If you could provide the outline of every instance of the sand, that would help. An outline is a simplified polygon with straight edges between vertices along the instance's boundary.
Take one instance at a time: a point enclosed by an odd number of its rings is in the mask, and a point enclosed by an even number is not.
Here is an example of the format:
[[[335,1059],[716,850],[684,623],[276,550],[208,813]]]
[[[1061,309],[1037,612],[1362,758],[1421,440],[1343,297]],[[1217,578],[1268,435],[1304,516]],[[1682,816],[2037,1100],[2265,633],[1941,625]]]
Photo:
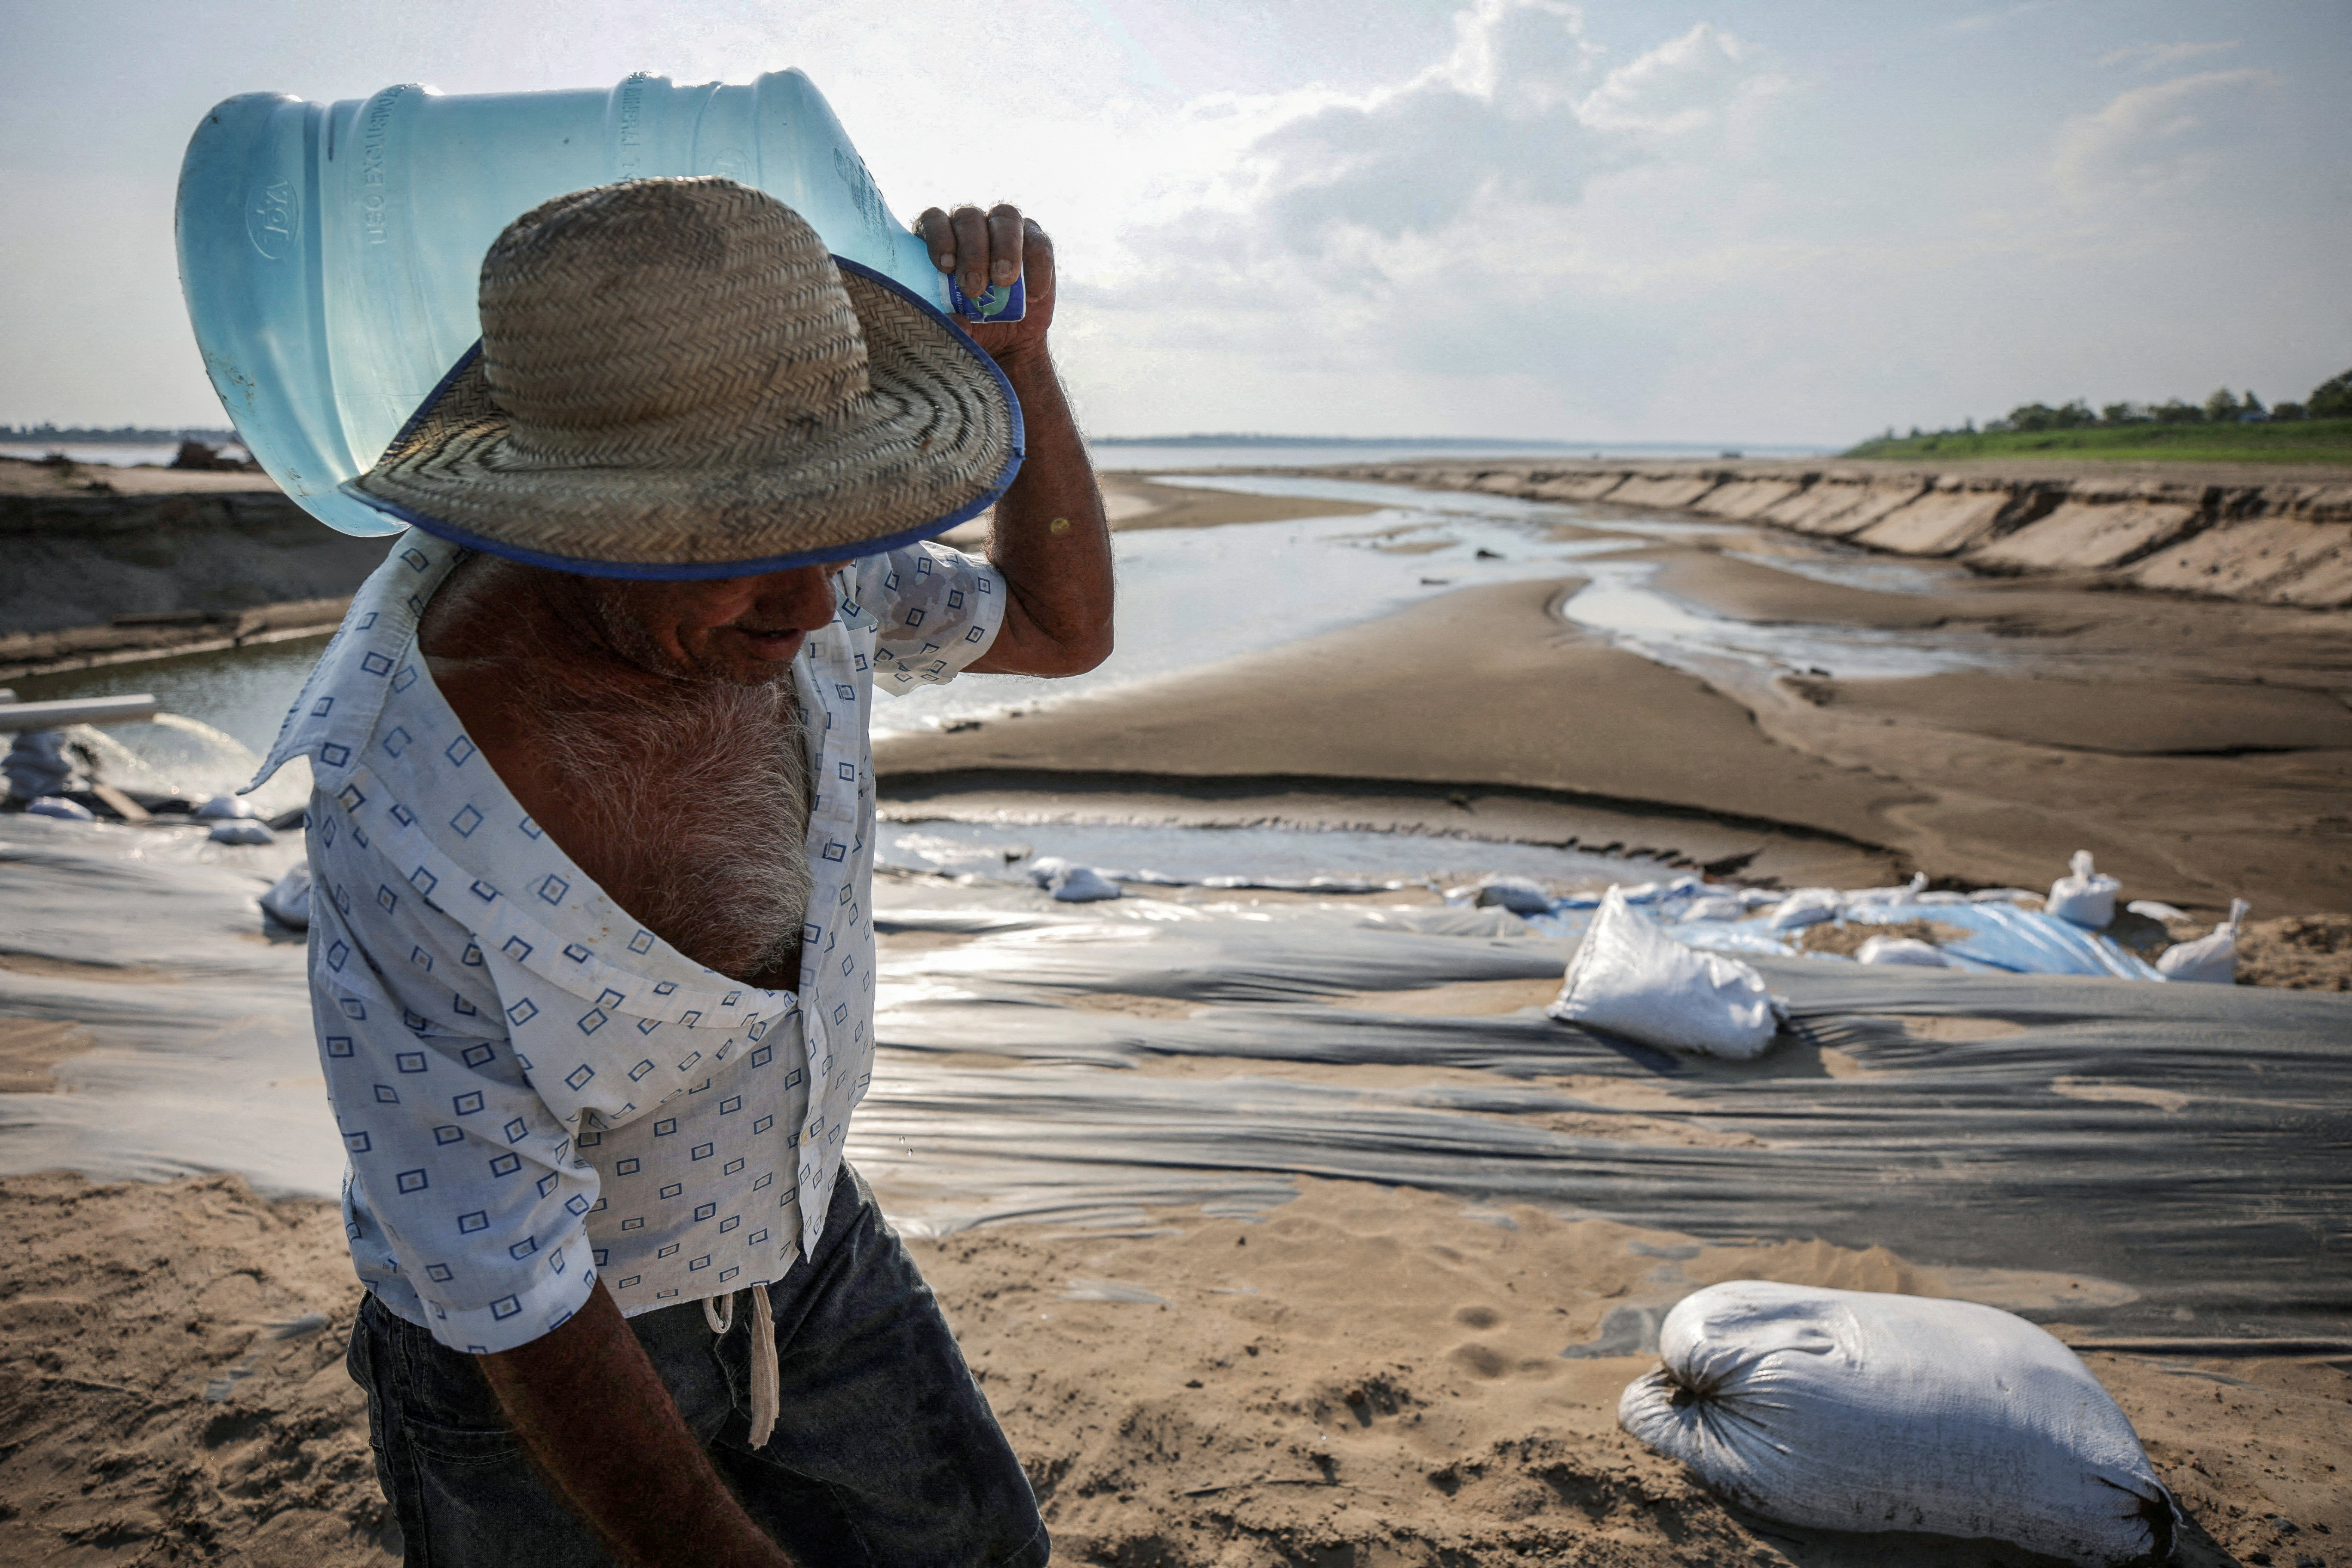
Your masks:
[[[2352,750],[2352,708],[2326,692],[2228,682],[2150,679],[2092,681],[1955,672],[1900,679],[1791,682],[1817,705],[1847,710],[1880,720],[2066,749],[2145,756]]]
[[[2238,941],[2240,983],[2341,992],[2352,991],[2352,914],[2321,914],[2248,921]],[[2179,934],[2182,941],[2206,933],[2191,925]]]
[[[1919,628],[1945,625],[1955,617],[1952,606],[1933,596],[1874,592],[1816,581],[1787,571],[1716,552],[1684,549],[1647,552],[1663,563],[1654,585],[1665,594],[1712,608],[1733,618],[1760,623],[1842,625],[1885,629]]]
[[[1309,500],[1288,497],[1251,495],[1155,483],[1150,479],[1128,473],[1108,473],[1097,476],[1114,530],[1208,527],[1234,523],[1285,521],[1295,518],[1359,515],[1380,510],[1372,505],[1342,501]]]
[[[223,493],[278,494],[277,484],[262,473],[174,469],[160,466],[54,465],[0,455],[0,496],[38,498],[119,495],[159,495]]]
[[[2233,896],[2252,899],[2263,916],[2352,909],[2352,615],[1971,577],[1950,570],[1933,592],[1895,594],[1820,582],[1769,563],[1801,552],[1787,541],[1727,523],[1721,535],[1618,557],[1660,563],[1654,585],[1698,608],[1737,620],[1853,626],[1890,634],[1932,626],[1970,636],[2008,668],[1892,680],[1789,676],[1719,661],[1702,677],[1668,668],[1564,623],[1554,609],[1573,581],[1464,589],[1258,657],[944,733],[893,737],[877,748],[886,793],[1074,777],[1098,791],[1121,775],[1148,791],[1313,789],[1327,782],[1529,790],[1623,812],[1666,810],[1752,831],[1838,842],[1958,886],[2046,886],[2083,847],[2141,897],[2217,916]],[[1437,809],[1423,823],[1462,826]]]
[[[1367,504],[1340,501],[1315,501],[1286,497],[1258,496],[1155,483],[1146,478],[1126,473],[1104,473],[1097,476],[1108,523],[1114,531],[1142,529],[1194,528],[1369,513],[1380,509]],[[990,514],[985,513],[940,537],[959,548],[978,552],[986,546]]]
[[[1860,772],[1827,767],[1757,736],[1743,710],[1699,680],[1574,634],[1549,608],[1580,582],[1570,579],[1465,589],[1419,603],[1398,614],[1238,660],[959,731],[896,735],[877,742],[877,770],[895,777],[966,770],[1021,770],[1156,775],[1164,780],[1250,776],[1518,785],[1618,803],[1639,802],[1696,808],[1841,837],[1840,824],[1870,815],[1893,790]]]
[[[1801,1242],[1741,1247],[1354,1183],[1309,1181],[1259,1222],[1167,1209],[1119,1235],[1008,1226],[910,1242],[1038,1489],[1061,1563],[1190,1568],[1278,1563],[1407,1565],[1573,1561],[1639,1568],[1668,1564],[2021,1564],[2016,1552],[1910,1536],[1846,1536],[1794,1531],[1733,1511],[1614,1427],[1615,1399],[1652,1359],[1610,1352],[1611,1313],[1650,1307],[1722,1278],[1760,1278],[1935,1295],[2066,1289],[2066,1284],[1938,1275],[1888,1253]],[[0,1268],[0,1562],[28,1564],[228,1563],[269,1568],[356,1568],[396,1560],[368,1454],[363,1398],[343,1374],[341,1352],[359,1301],[332,1205],[258,1200],[234,1176],[97,1186],[63,1174],[0,1181],[0,1218],[16,1245]],[[2306,1360],[2160,1361],[2096,1352],[2087,1362],[2122,1405],[2195,1522],[2184,1563],[2333,1549],[2352,1529],[2349,1375]]]

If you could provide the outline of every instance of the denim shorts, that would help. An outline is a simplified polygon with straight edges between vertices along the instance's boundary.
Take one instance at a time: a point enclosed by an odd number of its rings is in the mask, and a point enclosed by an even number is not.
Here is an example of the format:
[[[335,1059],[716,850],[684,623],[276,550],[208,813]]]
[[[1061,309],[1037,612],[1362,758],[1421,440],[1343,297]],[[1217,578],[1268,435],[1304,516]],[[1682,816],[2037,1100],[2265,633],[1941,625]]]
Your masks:
[[[782,1414],[768,1445],[749,1448],[751,1311],[739,1304],[730,1331],[714,1337],[698,1301],[648,1312],[628,1320],[686,1420],[751,1516],[795,1558],[809,1564],[913,1568],[1042,1568],[1050,1546],[1028,1482],[912,1259],[887,1226],[867,1184],[845,1169],[816,1251],[770,1289],[779,1352]],[[369,1295],[350,1342],[348,1369],[367,1395],[376,1470],[399,1527],[409,1568],[585,1568],[612,1563],[590,1528],[545,1481],[507,1426],[475,1357],[447,1348]]]

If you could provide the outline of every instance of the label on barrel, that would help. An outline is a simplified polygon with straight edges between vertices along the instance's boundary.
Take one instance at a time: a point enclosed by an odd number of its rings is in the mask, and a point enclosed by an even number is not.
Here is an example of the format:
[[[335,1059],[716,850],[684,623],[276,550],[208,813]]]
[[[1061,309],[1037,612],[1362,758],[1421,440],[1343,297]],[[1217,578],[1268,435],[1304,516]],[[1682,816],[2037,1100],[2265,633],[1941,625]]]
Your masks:
[[[954,313],[974,323],[1012,322],[1021,321],[1025,316],[1025,290],[1024,279],[1017,278],[1009,285],[992,285],[977,297],[968,295],[951,277],[950,283],[950,306]]]

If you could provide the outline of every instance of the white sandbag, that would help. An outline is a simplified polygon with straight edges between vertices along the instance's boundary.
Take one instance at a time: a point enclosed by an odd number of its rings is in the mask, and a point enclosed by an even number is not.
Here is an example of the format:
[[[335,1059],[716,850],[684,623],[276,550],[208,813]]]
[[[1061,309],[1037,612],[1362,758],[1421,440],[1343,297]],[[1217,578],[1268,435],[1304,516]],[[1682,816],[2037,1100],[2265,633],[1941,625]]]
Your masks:
[[[196,820],[228,820],[251,818],[256,815],[253,805],[244,797],[231,794],[220,794],[208,798],[194,808],[191,815]]]
[[[2126,911],[2162,922],[2184,921],[2189,918],[2187,912],[2170,904],[2157,900],[2134,900],[2125,905]]]
[[[1783,900],[1768,922],[1772,931],[1786,931],[1836,919],[1842,905],[1842,894],[1836,889],[1822,887],[1797,889]]]
[[[1591,1026],[1650,1046],[1748,1060],[1763,1053],[1777,1031],[1782,1009],[1752,966],[1719,954],[1697,952],[1676,942],[1628,903],[1621,889],[1610,889],[1565,973],[1562,991],[1547,1011],[1554,1019]]]
[[[1798,1526],[1843,1531],[1903,1531],[1997,1540],[2086,1565],[2121,1565],[2169,1553],[2178,1517],[2124,1414],[2072,1351],[2022,1318],[1978,1303],[1741,1280],[1715,1285],[1683,1300],[1660,1327],[1661,1368],[1627,1387],[1619,1405],[1620,1426],[1645,1446],[1684,1463],[1712,1489],[1762,1515]]]
[[[1684,922],[1727,921],[1737,921],[1745,917],[1746,907],[1742,900],[1735,897],[1714,895],[1696,899],[1685,908],[1680,918]]]
[[[2113,922],[2116,896],[2121,885],[2118,879],[2095,872],[2091,852],[2078,850],[2071,858],[2072,874],[2054,881],[2045,904],[2045,911],[2080,926],[2095,930],[2102,929]]]
[[[1909,882],[1905,886],[1874,888],[1851,891],[1843,895],[1842,905],[1847,909],[1859,909],[1902,904],[1912,901],[1927,889],[1928,879],[1925,873],[1915,872]]]
[[[1545,914],[1551,910],[1554,901],[1549,892],[1529,879],[1498,876],[1487,879],[1477,888],[1475,905],[1483,908],[1501,908],[1521,916]]]
[[[1884,936],[1875,936],[1865,940],[1854,956],[1864,964],[1903,964],[1930,967],[1950,967],[1950,960],[1940,949],[1929,942],[1916,939]]]
[[[2233,900],[2228,919],[2203,938],[2168,947],[2156,961],[2156,967],[2168,980],[2190,983],[2235,984],[2236,942],[2243,919],[2252,906],[2244,900]]]
[[[1053,898],[1059,901],[1082,902],[1117,900],[1122,896],[1121,889],[1092,868],[1075,865],[1053,883],[1051,890]]]
[[[307,929],[310,923],[310,908],[312,889],[310,868],[307,862],[290,868],[258,900],[265,913],[286,926],[296,929]]]
[[[1652,881],[1622,886],[1622,890],[1628,903],[1643,905],[1691,897],[1702,891],[1705,886],[1703,879],[1689,873],[1664,882]]]
[[[17,732],[5,757],[0,759],[0,779],[5,779],[7,795],[28,801],[55,797],[76,785],[79,761],[61,731],[47,730]]]
[[[1039,857],[1024,868],[1027,878],[1034,885],[1048,889],[1057,901],[1083,902],[1116,900],[1122,896],[1119,889],[1089,867],[1075,864],[1060,857]]]
[[[209,840],[215,843],[240,846],[267,846],[276,843],[276,835],[266,824],[252,820],[224,820],[215,823],[208,834]]]

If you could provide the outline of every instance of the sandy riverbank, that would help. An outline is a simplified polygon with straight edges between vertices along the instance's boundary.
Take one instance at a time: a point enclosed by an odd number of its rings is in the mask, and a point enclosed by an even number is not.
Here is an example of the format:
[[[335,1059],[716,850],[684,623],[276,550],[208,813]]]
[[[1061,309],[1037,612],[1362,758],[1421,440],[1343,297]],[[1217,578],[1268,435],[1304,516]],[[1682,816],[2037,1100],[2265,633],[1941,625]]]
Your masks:
[[[1108,520],[1114,531],[1145,529],[1189,529],[1291,520],[1296,518],[1359,515],[1379,510],[1371,505],[1342,501],[1312,501],[1286,497],[1252,495],[1160,484],[1139,475],[1120,472],[1097,475]],[[985,515],[941,537],[960,548],[975,551],[984,549],[988,526]]]
[[[2068,574],[2105,584],[2316,608],[2352,608],[2352,468],[2327,465],[2112,464],[2076,458],[2036,462],[1976,461],[1942,466],[1849,460],[1696,462],[1417,462],[1285,470],[1549,500],[1683,511],[1802,532],[1892,554],[1958,559],[1974,570],[1997,574]]]
[[[1807,1535],[1733,1512],[1614,1428],[1617,1393],[1652,1363],[1642,1354],[1560,1355],[1599,1339],[1612,1306],[1640,1296],[1662,1272],[1689,1282],[1754,1277],[1945,1295],[1954,1283],[1877,1247],[1706,1246],[1674,1235],[1344,1182],[1313,1182],[1259,1223],[1169,1209],[1127,1236],[1009,1226],[911,1243],[1040,1491],[1062,1562],[1190,1568],[1267,1562],[1407,1564],[1575,1560],[1631,1568],[1734,1562],[1824,1568],[2019,1563],[2017,1552],[1916,1538]],[[394,1562],[366,1447],[364,1401],[344,1375],[341,1350],[358,1302],[332,1205],[261,1202],[233,1176],[109,1186],[41,1174],[0,1181],[0,1216],[16,1244],[0,1272],[0,1559],[24,1564],[232,1562],[261,1568],[350,1568]],[[2341,1477],[2352,1461],[2342,1417],[2352,1376],[2318,1362],[2164,1360],[2097,1352],[2088,1358],[2197,1521],[2183,1563],[2332,1546],[2352,1525]]]
[[[1033,788],[1070,773],[1097,791],[1119,775],[1162,793],[1199,781],[1264,780],[1265,799],[1325,780],[1542,790],[1626,810],[1646,803],[1740,825],[1760,847],[1775,827],[1881,852],[1905,868],[1982,885],[2046,886],[2074,849],[2088,848],[2137,896],[2211,911],[2245,896],[2265,915],[2352,910],[2352,616],[2170,597],[2071,591],[2032,580],[1955,580],[1940,594],[1875,594],[1727,556],[1705,539],[1653,549],[1668,592],[1723,616],[1889,628],[1965,624],[2008,646],[2051,650],[2012,670],[1902,679],[1769,679],[1750,669],[1686,675],[1576,629],[1556,612],[1574,581],[1465,589],[1264,655],[950,732],[890,737],[877,747],[887,792],[986,787],[991,774],[1016,775]],[[1432,802],[1428,826],[1475,829],[1458,804]]]
[[[387,541],[350,538],[320,526],[258,474],[179,471],[161,468],[67,469],[0,458],[0,542],[8,564],[0,580],[0,678],[230,647],[333,629],[357,584],[383,559]]]

